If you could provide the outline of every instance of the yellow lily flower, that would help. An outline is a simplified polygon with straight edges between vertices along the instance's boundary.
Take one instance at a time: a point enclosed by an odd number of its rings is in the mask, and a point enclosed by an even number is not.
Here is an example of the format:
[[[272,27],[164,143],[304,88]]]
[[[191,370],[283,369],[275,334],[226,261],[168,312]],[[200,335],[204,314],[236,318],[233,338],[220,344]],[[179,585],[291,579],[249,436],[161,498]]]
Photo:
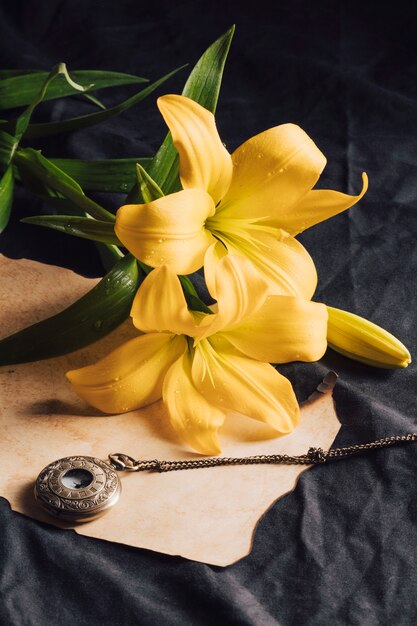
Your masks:
[[[229,411],[236,411],[268,424],[280,434],[291,432],[298,422],[298,404],[290,382],[273,367],[269,362],[314,361],[321,357],[326,349],[327,311],[324,305],[291,296],[268,295],[269,286],[247,259],[226,253],[218,243],[206,253],[217,259],[214,273],[209,282],[210,293],[218,302],[211,307],[213,314],[189,312],[177,274],[168,266],[162,266],[152,271],[141,285],[133,303],[131,314],[135,328],[144,333],[122,345],[95,364],[68,372],[67,376],[76,392],[90,404],[107,413],[120,413],[141,408],[162,397],[174,429],[193,448],[204,454],[221,453],[217,432]]]
[[[168,264],[178,274],[189,274],[203,266],[207,249],[217,240],[221,241],[229,252],[246,256],[269,282],[274,293],[290,294],[310,299],[316,287],[317,277],[314,263],[305,248],[293,237],[305,229],[349,208],[361,198],[367,189],[367,176],[363,173],[363,187],[360,195],[352,196],[330,190],[312,190],[326,163],[325,157],[305,132],[295,124],[283,124],[256,135],[244,143],[230,156],[218,135],[213,114],[192,100],[179,95],[167,95],[158,99],[158,106],[170,130],[180,158],[180,176],[183,190],[144,204],[122,206],[117,212],[115,230],[119,239],[135,257],[153,267]],[[293,280],[296,275],[304,280]]]
[[[411,362],[411,356],[407,348],[392,334],[370,321],[352,313],[332,307],[327,307],[329,317],[328,322],[328,343],[329,347],[347,357],[375,367],[386,368],[406,368]]]

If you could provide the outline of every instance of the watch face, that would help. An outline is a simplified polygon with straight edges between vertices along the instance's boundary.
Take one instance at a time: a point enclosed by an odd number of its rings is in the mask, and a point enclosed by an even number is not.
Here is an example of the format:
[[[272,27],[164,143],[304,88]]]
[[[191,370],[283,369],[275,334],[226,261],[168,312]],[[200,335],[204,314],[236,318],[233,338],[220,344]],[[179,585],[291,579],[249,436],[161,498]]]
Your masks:
[[[108,464],[97,458],[81,456],[65,457],[52,463],[41,471],[35,483],[35,497],[39,505],[50,514],[63,520],[74,522],[87,522],[103,514],[117,502],[121,489],[120,481],[116,471]]]

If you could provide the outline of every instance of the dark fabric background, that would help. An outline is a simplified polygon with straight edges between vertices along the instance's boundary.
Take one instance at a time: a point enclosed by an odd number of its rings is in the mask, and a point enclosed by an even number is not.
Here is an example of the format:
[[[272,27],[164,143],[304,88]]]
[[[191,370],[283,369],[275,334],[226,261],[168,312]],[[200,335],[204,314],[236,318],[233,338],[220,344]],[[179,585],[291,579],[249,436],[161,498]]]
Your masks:
[[[185,62],[194,63],[207,46],[235,22],[238,28],[227,65],[217,118],[221,135],[230,150],[255,133],[288,120],[299,124],[310,134],[329,159],[319,185],[356,194],[364,169],[370,177],[370,190],[360,204],[344,214],[309,230],[301,237],[317,263],[320,280],[315,299],[365,315],[395,333],[416,354],[417,180],[417,13],[414,2],[385,4],[344,0],[255,2],[249,9],[243,2],[143,2],[139,0],[78,0],[0,2],[0,46],[2,67],[47,69],[63,59],[71,69],[115,69],[155,78]],[[0,498],[0,622],[8,626],[106,625],[227,625],[286,626],[335,624],[360,626],[409,625],[417,623],[416,502],[417,449],[410,445],[315,469],[304,475],[293,493],[273,506],[259,525],[251,555],[233,566],[221,569],[63,532],[11,512],[8,503]],[[330,367],[341,375],[334,395],[343,427],[337,441],[340,445],[416,430],[416,369],[413,363],[406,371],[378,371],[329,353],[317,365],[289,365],[280,369],[293,381],[300,401],[308,395]],[[165,133],[153,96],[115,120],[85,132],[59,136],[37,144],[46,155],[97,158],[153,155]],[[18,191],[12,223],[0,240],[0,251],[14,258],[27,257],[69,267],[88,276],[104,273],[93,244],[20,224],[18,218],[48,210],[26,192]],[[90,108],[72,99],[45,106],[39,117],[57,119]],[[157,93],[180,91],[186,76],[185,71]],[[108,195],[100,200],[113,211],[123,199]],[[107,92],[106,103],[118,97]]]

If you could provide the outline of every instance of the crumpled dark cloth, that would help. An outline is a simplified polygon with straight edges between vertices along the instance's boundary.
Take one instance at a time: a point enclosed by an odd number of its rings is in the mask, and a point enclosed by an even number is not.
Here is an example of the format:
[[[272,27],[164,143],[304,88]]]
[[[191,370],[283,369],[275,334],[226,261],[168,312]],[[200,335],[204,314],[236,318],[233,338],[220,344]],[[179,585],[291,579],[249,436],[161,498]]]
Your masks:
[[[416,8],[413,3],[379,4],[344,0],[312,3],[302,0],[254,4],[187,1],[165,2],[59,0],[55,2],[2,2],[0,8],[2,66],[10,68],[49,68],[59,61],[66,61],[70,69],[114,69],[156,78],[184,62],[194,63],[208,45],[234,22],[238,27],[226,70],[217,115],[219,131],[230,150],[261,130],[289,121],[302,125],[329,159],[319,185],[357,194],[362,170],[369,174],[370,190],[358,206],[306,232],[300,238],[316,261],[320,282],[314,299],[356,312],[391,330],[416,354],[417,266],[417,121]],[[409,625],[417,622],[416,501],[417,446],[411,444],[312,469],[302,476],[294,492],[275,504],[260,522],[250,556],[224,569],[62,532],[12,512],[7,502],[0,498],[0,623],[9,626],[104,625],[225,625],[288,626],[336,624],[362,626]],[[290,364],[279,369],[292,380],[300,401],[308,396],[330,368],[341,376],[334,393],[342,428],[336,443],[343,446],[416,430],[416,370],[413,363],[406,371],[381,371],[353,363],[329,351],[318,364]],[[71,156],[90,159],[153,155],[166,132],[153,96],[116,119],[92,129],[35,142],[47,156]],[[93,244],[19,223],[19,218],[49,209],[22,189],[17,191],[12,223],[0,239],[0,252],[15,258],[25,257],[61,265],[91,276],[104,273]],[[89,108],[73,99],[46,105],[37,119],[60,119]],[[157,93],[179,92],[186,76],[184,70]],[[100,199],[114,210],[124,199],[114,194]],[[109,92],[102,97],[109,103],[121,98]]]

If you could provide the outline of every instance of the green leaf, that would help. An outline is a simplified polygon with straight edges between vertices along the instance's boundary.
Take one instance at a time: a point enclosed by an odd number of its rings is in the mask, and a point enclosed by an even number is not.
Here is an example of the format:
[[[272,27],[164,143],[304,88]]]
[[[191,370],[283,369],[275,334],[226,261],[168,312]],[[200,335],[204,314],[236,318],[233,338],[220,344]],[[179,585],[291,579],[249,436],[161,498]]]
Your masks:
[[[48,185],[45,176],[45,169],[53,177],[67,184],[71,187],[79,194],[84,195],[81,186],[70,175],[63,171],[54,163],[42,155],[41,152],[29,148],[19,150],[16,154],[14,161],[16,172],[16,178],[22,182],[31,192],[45,199],[62,213],[62,207],[71,207],[70,213],[80,215],[80,210],[78,206],[63,196],[60,192]],[[39,166],[43,167],[40,174]]]
[[[53,206],[57,205],[60,213],[64,212],[59,208],[69,204],[72,208],[66,212],[73,213],[76,208],[75,214],[79,215],[80,213],[79,209],[73,203],[66,199],[58,192],[49,187],[33,174],[31,170],[20,165],[19,167],[15,166],[15,178],[19,181],[29,190],[34,194],[44,199],[47,199],[49,204]]]
[[[18,144],[17,138],[10,134],[0,130],[0,172],[3,173],[8,167],[12,159],[14,153]]]
[[[88,100],[94,104],[99,108],[103,110],[106,110],[106,106],[95,96],[90,93],[84,93],[84,98]]]
[[[192,311],[199,311],[208,314],[213,314],[213,311],[200,299],[194,286],[188,276],[183,275],[179,275],[178,277],[180,281],[187,304],[188,308]]]
[[[117,246],[118,245],[101,243],[96,241],[96,247],[99,253],[103,265],[106,271],[108,271],[113,267],[115,263],[121,259],[124,255]],[[60,197],[47,197],[47,203],[55,208],[61,215],[71,213],[71,218],[74,216],[83,217],[83,211],[67,199]]]
[[[119,261],[107,275],[88,293],[69,307],[56,315],[22,330],[0,341],[0,365],[20,363],[53,357],[68,353],[88,345],[102,338],[128,318],[134,297],[143,277],[135,260],[130,254]]]
[[[17,150],[13,161],[18,168],[19,175],[32,190],[43,197],[61,213],[71,213],[83,217],[87,214],[101,220],[105,219],[111,225],[114,221],[114,215],[108,212],[102,207],[84,195],[83,191],[77,182],[53,163],[41,155],[41,153],[32,149]],[[96,243],[97,248],[101,257],[104,267],[108,270],[123,256],[112,240],[112,244]]]
[[[4,174],[0,181],[0,234],[5,229],[7,225],[9,220],[13,196],[14,177],[13,172],[13,167],[14,166],[10,165]]]
[[[164,195],[160,188],[143,167],[138,163],[136,165],[136,171],[140,193],[145,203],[147,203],[157,199],[163,197]]]
[[[197,291],[196,290],[191,280],[185,275],[178,275],[178,278],[180,281],[184,294],[189,294],[198,297]]]
[[[183,66],[174,70],[153,83],[130,98],[115,106],[102,111],[58,122],[30,124],[25,134],[25,138],[31,139],[53,135],[58,133],[87,128],[114,117],[138,103],[148,96],[162,84],[185,66]]]
[[[213,113],[215,112],[225,64],[234,32],[234,25],[229,30],[210,46],[200,59],[192,71],[183,90],[182,94],[196,101]],[[154,181],[158,184],[165,194],[180,190],[180,184],[178,174],[178,154],[172,142],[171,134],[169,133],[153,159],[147,171]],[[127,202],[133,203],[141,200],[136,185],[129,195]]]
[[[85,191],[116,192],[122,192],[126,193],[136,181],[136,162],[145,167],[148,166],[151,160],[150,158],[132,158],[92,161],[72,159],[58,159],[52,158],[48,160],[77,181]]]
[[[102,221],[85,217],[77,217],[65,215],[53,216],[45,215],[33,216],[21,219],[21,222],[50,228],[66,234],[113,245],[121,245],[114,231],[114,227],[112,223],[107,221]]]
[[[89,215],[99,220],[103,220],[114,222],[115,218],[113,214],[109,212],[85,195],[78,183],[37,151],[30,148],[16,150],[13,161],[21,173],[25,171],[40,181],[48,187],[60,193],[66,198],[78,206]]]
[[[96,243],[96,247],[98,251],[103,265],[106,271],[109,271],[124,255],[120,249],[115,245],[111,245]]]
[[[213,312],[199,297],[189,293],[185,293],[184,295],[187,303],[188,309],[192,311],[197,311],[202,312],[208,314],[213,314]]]
[[[3,80],[12,77],[23,75],[31,74],[39,72],[39,70],[14,69],[4,69],[0,70],[0,80]]]
[[[21,115],[16,119],[15,124],[14,133],[19,141],[26,132],[29,125],[32,114],[38,105],[43,102],[50,84],[59,76],[63,76],[67,82],[67,87],[72,93],[83,92],[89,89],[93,85],[83,86],[78,84],[71,78],[64,63],[60,63],[54,67],[45,79],[38,92],[31,101],[29,105]]]
[[[199,60],[193,69],[186,83],[182,93],[186,96],[196,101],[214,114],[216,110],[225,64],[230,48],[235,29],[234,25],[209,47]]]
[[[15,161],[18,166],[30,164],[29,168],[36,165],[42,168],[50,175],[50,179],[56,178],[82,195],[83,191],[77,180],[76,181],[69,175],[63,171],[56,165],[48,159],[42,155],[41,151],[30,148],[21,148],[16,154]]]
[[[0,109],[5,109],[28,105],[36,96],[48,76],[48,72],[21,70],[2,70],[0,74]],[[124,73],[89,70],[81,70],[71,72],[73,79],[85,87],[89,87],[89,91],[118,86],[148,82],[145,78]],[[74,91],[62,77],[61,77],[49,85],[43,100],[50,100],[72,95]]]

